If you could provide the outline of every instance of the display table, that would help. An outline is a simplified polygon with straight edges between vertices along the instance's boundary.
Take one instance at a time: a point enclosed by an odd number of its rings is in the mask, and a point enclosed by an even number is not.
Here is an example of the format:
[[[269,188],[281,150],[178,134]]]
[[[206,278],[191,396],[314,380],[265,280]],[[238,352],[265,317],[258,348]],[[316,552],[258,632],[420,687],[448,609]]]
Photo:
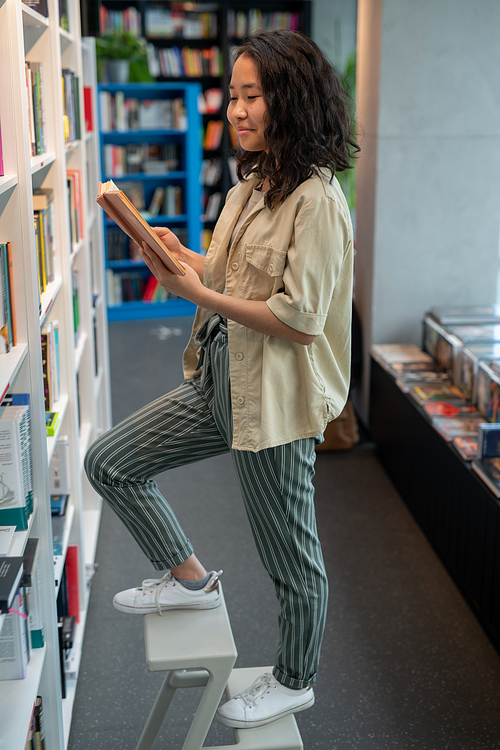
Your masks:
[[[400,390],[392,376],[372,358],[371,364],[370,429],[381,461],[402,498],[426,535],[496,648],[500,651],[500,503],[450,444],[440,436],[412,397]]]

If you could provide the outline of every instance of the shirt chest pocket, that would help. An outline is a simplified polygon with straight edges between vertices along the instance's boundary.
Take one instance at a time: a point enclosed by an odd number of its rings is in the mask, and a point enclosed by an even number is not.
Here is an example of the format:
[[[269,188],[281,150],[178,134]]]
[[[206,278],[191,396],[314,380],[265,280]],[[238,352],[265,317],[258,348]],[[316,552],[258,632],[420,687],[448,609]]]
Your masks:
[[[247,244],[244,249],[244,254],[247,272],[242,279],[241,291],[244,296],[256,299],[266,300],[282,286],[282,278],[286,261],[286,251],[279,250],[269,245]]]

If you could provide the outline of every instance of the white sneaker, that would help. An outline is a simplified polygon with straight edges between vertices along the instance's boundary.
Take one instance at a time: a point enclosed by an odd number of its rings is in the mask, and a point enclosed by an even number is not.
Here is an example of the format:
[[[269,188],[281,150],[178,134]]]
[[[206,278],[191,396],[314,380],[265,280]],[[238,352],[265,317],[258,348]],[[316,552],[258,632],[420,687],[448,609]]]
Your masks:
[[[210,609],[218,607],[221,602],[219,583],[219,577],[223,571],[211,571],[209,581],[203,589],[193,591],[186,588],[176,580],[169,570],[161,579],[148,579],[143,581],[141,587],[133,588],[117,593],[113,600],[113,605],[117,610],[128,613],[147,614],[157,612],[161,615],[163,610],[190,609]]]
[[[218,708],[217,713],[217,718],[220,723],[235,728],[253,728],[267,724],[290,714],[304,710],[314,705],[315,699],[312,687],[298,690],[290,689],[282,685],[269,671],[258,677],[249,688]]]

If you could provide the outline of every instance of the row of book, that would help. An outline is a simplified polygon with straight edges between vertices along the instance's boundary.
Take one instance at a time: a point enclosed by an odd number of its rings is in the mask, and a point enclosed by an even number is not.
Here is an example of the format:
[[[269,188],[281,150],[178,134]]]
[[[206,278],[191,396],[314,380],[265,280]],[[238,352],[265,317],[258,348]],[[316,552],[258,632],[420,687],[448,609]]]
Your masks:
[[[217,220],[222,200],[222,194],[218,191],[203,196],[204,210],[202,216],[202,221],[207,222],[212,222]]]
[[[162,175],[179,170],[182,161],[182,145],[174,143],[135,143],[124,145],[105,144],[103,148],[103,164],[106,177],[119,177],[131,174],[155,174]]]
[[[127,8],[119,10],[111,9],[100,3],[99,8],[99,18],[101,35],[114,33],[129,32],[138,36],[141,32],[141,22],[140,13],[136,7],[131,6]]]
[[[222,173],[222,161],[220,157],[203,159],[200,177],[201,184],[207,186],[214,186],[220,181]]]
[[[224,124],[222,120],[209,120],[205,129],[203,141],[203,146],[204,150],[216,150],[220,148],[224,128]]]
[[[71,243],[74,247],[83,237],[84,233],[83,223],[84,221],[82,201],[81,175],[79,170],[74,169],[66,171],[67,183],[67,191],[70,225],[70,231]]]
[[[138,251],[138,247],[120,228],[113,226],[109,226],[106,232],[106,256],[108,262],[130,260],[135,262],[142,263],[142,259]],[[183,245],[187,243],[187,232],[185,228],[176,228],[175,233]],[[149,207],[151,208],[155,198],[156,190]],[[149,214],[148,220],[154,218],[153,214]],[[157,188],[157,190],[164,190],[164,188]]]
[[[59,321],[53,320],[46,323],[42,329],[41,334],[42,364],[45,410],[47,412],[52,412],[57,401],[59,401],[61,392],[60,383],[60,361],[59,338]]]
[[[127,97],[123,91],[113,93],[104,90],[99,93],[101,132],[122,132],[146,130],[178,130],[184,132],[187,128],[187,119],[184,99],[180,97],[156,99],[157,98],[142,99],[135,97]]]
[[[65,142],[70,143],[81,139],[80,99],[79,90],[79,79],[72,70],[66,68],[62,70],[63,115]]]
[[[165,291],[159,284],[154,276],[146,276],[139,271],[135,272],[124,272],[118,273],[109,268],[107,270],[107,287],[108,305],[113,306],[117,306],[127,302],[162,302],[168,299],[176,299],[177,297]]]
[[[43,62],[31,62],[25,61],[25,74],[28,109],[31,150],[32,156],[39,155],[47,151],[47,138],[45,104],[44,87]]]
[[[53,206],[54,191],[50,188],[39,188],[33,191],[34,223],[36,252],[37,256],[38,285],[40,295],[46,290],[48,284],[54,280],[55,274],[55,256],[54,233]]]
[[[395,379],[397,385],[414,399],[435,428],[454,448],[463,459],[472,462],[472,467],[485,481],[496,496],[500,497],[500,455],[494,454],[493,441],[497,438],[500,445],[500,306],[493,305],[480,308],[434,308],[424,319],[424,349],[411,345],[376,345],[372,347],[372,355]]]
[[[229,9],[227,13],[227,33],[230,38],[242,39],[248,35],[253,35],[260,30],[290,30],[295,31],[299,30],[299,14],[296,12],[285,11],[265,12],[257,8],[253,8],[246,11],[237,11]]]
[[[145,32],[147,37],[158,38],[171,38],[200,39],[214,38],[217,34],[217,14],[206,10],[186,10],[182,8],[170,8],[160,5],[151,5],[146,8],[145,15]]]
[[[13,277],[13,260],[11,242],[0,243],[0,290],[1,294],[0,305],[0,353],[8,353],[17,343],[17,333],[15,313]]]
[[[181,47],[174,46],[170,47],[157,47],[152,44],[147,44],[147,58],[149,74],[153,77],[176,78],[185,77],[189,78],[210,77],[220,77],[223,73],[223,58],[220,48],[216,45],[202,49],[185,46]]]

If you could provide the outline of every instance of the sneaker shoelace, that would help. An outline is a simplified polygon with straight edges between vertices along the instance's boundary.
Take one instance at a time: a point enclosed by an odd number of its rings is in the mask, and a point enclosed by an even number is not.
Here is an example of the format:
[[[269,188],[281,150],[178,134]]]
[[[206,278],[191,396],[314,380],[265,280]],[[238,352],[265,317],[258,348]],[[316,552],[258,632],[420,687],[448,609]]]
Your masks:
[[[271,673],[265,673],[258,677],[248,690],[236,695],[235,699],[241,698],[248,707],[256,707],[257,703],[266,693],[270,687],[278,687],[271,684],[272,678],[273,677]]]
[[[169,584],[175,585],[175,579],[171,571],[169,571],[160,579],[145,579],[139,589],[141,590],[143,595],[150,594],[154,594],[154,599],[155,605],[161,617],[162,616],[162,612],[159,598],[164,588]],[[224,572],[221,570],[213,573],[203,590],[207,593],[214,589],[219,576]]]

